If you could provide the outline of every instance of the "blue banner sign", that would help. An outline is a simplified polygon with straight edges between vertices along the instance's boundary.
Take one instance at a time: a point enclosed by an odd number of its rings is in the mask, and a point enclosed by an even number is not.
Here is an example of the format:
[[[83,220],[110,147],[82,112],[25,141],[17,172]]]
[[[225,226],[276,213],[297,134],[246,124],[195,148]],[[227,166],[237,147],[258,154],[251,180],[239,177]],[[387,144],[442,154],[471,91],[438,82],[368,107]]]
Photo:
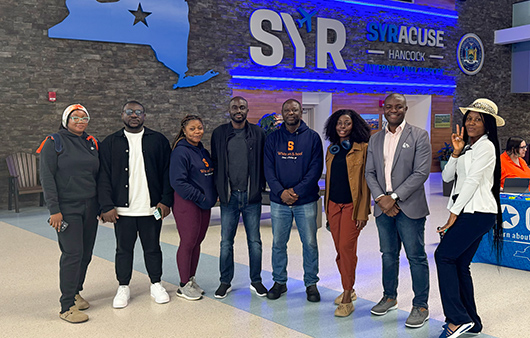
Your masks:
[[[515,195],[501,194],[501,207],[503,214],[503,230],[504,234],[503,239],[504,240],[503,249],[500,262],[497,262],[496,256],[493,247],[493,241],[492,230],[484,236],[474,257],[473,262],[496,264],[500,263],[503,266],[530,271],[530,195],[526,194],[520,195]]]

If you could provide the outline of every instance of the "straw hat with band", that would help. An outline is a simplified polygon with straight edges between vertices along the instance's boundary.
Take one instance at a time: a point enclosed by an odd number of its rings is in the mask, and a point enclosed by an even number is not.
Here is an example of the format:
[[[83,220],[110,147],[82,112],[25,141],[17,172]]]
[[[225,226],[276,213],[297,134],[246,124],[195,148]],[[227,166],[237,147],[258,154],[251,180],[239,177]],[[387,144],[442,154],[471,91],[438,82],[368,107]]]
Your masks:
[[[63,111],[62,120],[62,124],[64,128],[67,128],[69,114],[76,110],[84,111],[82,112],[86,113],[87,117],[90,117],[88,112],[86,108],[80,104],[73,104],[69,106]]]
[[[496,125],[499,127],[506,125],[504,119],[498,115],[498,108],[496,104],[492,101],[488,99],[483,98],[479,98],[474,101],[470,106],[466,107],[458,107],[464,115],[468,111],[473,111],[481,113],[488,114],[494,117],[496,121]]]

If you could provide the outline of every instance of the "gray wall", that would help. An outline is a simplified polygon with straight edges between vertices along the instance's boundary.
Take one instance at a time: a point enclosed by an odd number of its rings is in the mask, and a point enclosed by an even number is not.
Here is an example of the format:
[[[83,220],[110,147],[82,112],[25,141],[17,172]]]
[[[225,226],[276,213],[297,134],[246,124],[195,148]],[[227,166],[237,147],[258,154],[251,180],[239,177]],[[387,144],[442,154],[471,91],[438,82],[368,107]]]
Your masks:
[[[150,46],[57,39],[49,39],[46,31],[69,15],[64,0],[2,0],[0,5],[0,109],[3,119],[0,128],[2,143],[0,150],[0,208],[7,208],[7,189],[8,173],[4,158],[14,152],[34,152],[46,135],[58,129],[63,108],[73,103],[80,103],[86,106],[92,118],[87,131],[101,140],[107,135],[123,126],[120,117],[121,106],[129,99],[141,101],[147,109],[146,125],[165,134],[171,142],[180,127],[180,120],[188,113],[197,114],[203,117],[207,131],[224,122],[231,90],[227,87],[229,78],[224,66],[229,44],[227,30],[234,27],[237,16],[231,16],[227,5],[219,6],[216,1],[189,1],[190,17],[190,39],[188,63],[188,75],[199,75],[212,68],[220,74],[210,80],[195,87],[173,90],[171,85],[177,82],[178,76],[155,59],[155,55]],[[37,196],[22,196],[22,205],[37,205]],[[57,91],[56,103],[47,102],[48,91]],[[204,138],[207,147],[210,138],[208,133]],[[239,2],[225,2],[234,7]]]
[[[506,125],[499,129],[500,146],[503,150],[509,136],[518,135],[530,141],[530,94],[510,94],[511,78],[511,45],[494,45],[494,31],[512,27],[512,4],[522,1],[506,0],[468,0],[464,2],[456,1],[457,10],[459,14],[459,28],[463,35],[467,33],[475,33],[480,37],[484,45],[485,53],[485,61],[482,69],[477,75],[469,76],[461,72],[458,74],[457,87],[454,99],[454,120],[461,125],[462,115],[458,110],[458,106],[468,106],[475,98],[484,97],[492,100],[499,106],[499,113],[506,121]]]

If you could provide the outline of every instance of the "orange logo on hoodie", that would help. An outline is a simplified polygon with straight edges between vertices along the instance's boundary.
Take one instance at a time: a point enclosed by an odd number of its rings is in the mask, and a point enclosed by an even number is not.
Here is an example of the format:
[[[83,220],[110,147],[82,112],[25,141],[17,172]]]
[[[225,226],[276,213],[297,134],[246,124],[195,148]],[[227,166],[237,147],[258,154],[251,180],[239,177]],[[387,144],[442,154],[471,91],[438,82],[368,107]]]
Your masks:
[[[288,151],[290,151],[294,150],[294,142],[292,141],[288,141]]]

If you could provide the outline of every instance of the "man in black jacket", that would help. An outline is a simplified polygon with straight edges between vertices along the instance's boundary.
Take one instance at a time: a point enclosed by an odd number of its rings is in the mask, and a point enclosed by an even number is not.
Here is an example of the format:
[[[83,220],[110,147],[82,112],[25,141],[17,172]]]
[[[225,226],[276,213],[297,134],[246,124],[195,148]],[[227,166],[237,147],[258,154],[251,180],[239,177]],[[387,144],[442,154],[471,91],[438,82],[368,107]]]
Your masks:
[[[134,245],[139,234],[143,249],[146,268],[151,281],[151,295],[157,303],[167,303],[170,299],[164,287],[160,284],[162,272],[162,254],[160,246],[160,235],[163,218],[169,214],[169,208],[173,203],[173,191],[169,182],[169,162],[171,150],[167,138],[160,133],[144,127],[145,109],[138,101],[129,101],[123,106],[121,116],[126,127],[110,135],[100,145],[100,167],[98,183],[98,198],[102,213],[100,218],[105,222],[114,223],[117,247],[116,251],[115,266],[119,287],[113,302],[114,309],[127,307],[130,296],[129,284],[132,274]]]
[[[231,290],[231,283],[234,273],[233,245],[241,213],[247,236],[251,282],[250,289],[260,296],[266,296],[268,290],[263,286],[261,276],[262,254],[262,245],[259,231],[261,212],[261,194],[265,186],[265,181],[263,169],[263,149],[265,141],[264,131],[258,126],[247,121],[248,103],[244,98],[239,96],[231,99],[229,106],[230,122],[218,127],[213,131],[211,141],[212,159],[215,169],[214,174],[215,182],[221,204],[221,222],[220,285],[215,294],[215,298],[224,298]]]

